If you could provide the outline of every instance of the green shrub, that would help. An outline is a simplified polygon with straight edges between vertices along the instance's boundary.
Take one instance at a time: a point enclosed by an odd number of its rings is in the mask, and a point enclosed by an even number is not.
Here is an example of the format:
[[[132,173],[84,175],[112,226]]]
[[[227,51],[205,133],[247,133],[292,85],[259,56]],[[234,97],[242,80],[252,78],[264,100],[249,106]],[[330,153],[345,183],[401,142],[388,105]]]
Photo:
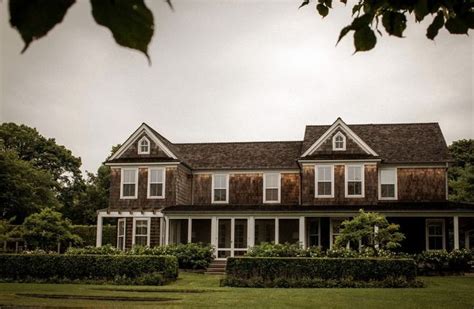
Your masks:
[[[68,254],[81,255],[88,254],[111,255],[151,255],[160,256],[164,255],[175,256],[178,260],[179,268],[186,269],[203,269],[207,268],[213,259],[214,250],[212,246],[206,244],[194,243],[190,243],[188,244],[174,244],[163,246],[149,247],[135,246],[130,250],[126,251],[122,251],[110,246],[95,247],[75,248],[71,248],[65,253]]]
[[[243,285],[257,282],[259,286],[266,286],[270,287],[281,286],[285,286],[294,287],[304,285],[304,282],[310,282],[309,286],[315,286],[314,280],[330,280],[334,280],[337,286],[346,285],[350,284],[345,282],[370,282],[375,281],[406,282],[411,282],[415,280],[416,276],[416,266],[413,259],[364,258],[280,258],[270,257],[264,258],[242,257],[240,258],[229,258],[227,261],[227,266],[226,270],[228,275],[227,279],[232,282],[241,280]]]
[[[472,263],[474,259],[473,252],[465,249],[455,250],[448,252],[446,250],[430,251],[425,251],[415,256],[419,272],[425,275],[429,275],[436,274],[436,275],[455,272],[456,273],[462,273],[468,271],[470,268],[470,263]]]
[[[42,255],[28,254],[0,254],[0,278],[5,279],[21,280],[30,278],[35,279],[58,280],[113,280],[119,277],[134,279],[140,278],[145,274],[156,273],[160,273],[162,277],[162,282],[176,279],[178,274],[178,267],[177,258],[170,256],[137,256],[115,255],[72,255],[46,254]],[[144,277],[140,280],[157,280],[148,277]]]

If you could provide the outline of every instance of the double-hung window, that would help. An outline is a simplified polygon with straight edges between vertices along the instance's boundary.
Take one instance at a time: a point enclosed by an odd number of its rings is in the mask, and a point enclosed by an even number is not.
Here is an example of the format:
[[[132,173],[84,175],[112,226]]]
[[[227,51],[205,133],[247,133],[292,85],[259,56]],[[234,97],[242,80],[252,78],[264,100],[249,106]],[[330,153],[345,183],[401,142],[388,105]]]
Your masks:
[[[346,197],[364,197],[364,165],[346,165],[345,177],[346,181],[345,185],[346,189]]]
[[[132,199],[137,198],[138,180],[138,169],[136,168],[128,169],[130,168],[125,168],[121,170],[121,198],[124,199]]]
[[[228,195],[229,175],[227,174],[214,174],[212,180],[212,202],[215,203],[227,203],[228,201]]]
[[[397,199],[397,169],[393,168],[389,169],[381,169],[380,172],[380,188],[379,186],[380,199]]]
[[[264,176],[264,202],[267,203],[279,203],[280,201],[280,187],[281,177],[279,173],[265,173]]]
[[[446,248],[445,239],[445,224],[444,219],[427,219],[426,222],[426,250],[442,250]]]
[[[332,165],[317,165],[315,173],[315,185],[316,183],[315,192],[315,197],[334,197],[334,169]]]
[[[165,196],[165,169],[163,168],[150,168],[148,171],[148,198],[164,198]]]
[[[150,246],[150,218],[134,218],[133,237],[133,245]]]

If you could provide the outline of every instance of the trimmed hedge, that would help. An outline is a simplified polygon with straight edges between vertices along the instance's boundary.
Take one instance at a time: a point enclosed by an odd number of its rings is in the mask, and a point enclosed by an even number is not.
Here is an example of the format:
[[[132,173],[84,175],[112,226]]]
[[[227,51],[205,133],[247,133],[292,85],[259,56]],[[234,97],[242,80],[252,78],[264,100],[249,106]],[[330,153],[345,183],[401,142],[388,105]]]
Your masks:
[[[137,279],[146,274],[155,273],[160,273],[164,282],[176,279],[178,275],[178,263],[176,257],[168,256],[134,256],[112,255],[70,255],[48,254],[41,255],[31,254],[0,254],[0,278],[10,280],[40,279],[51,280],[65,279],[70,280],[114,280],[118,278],[133,279]]]
[[[369,286],[391,287],[420,286],[416,279],[416,265],[413,259],[362,258],[267,258],[240,257],[236,258],[228,258],[226,271],[228,275],[223,284],[233,286],[274,287],[282,285],[289,287],[302,287],[309,286],[313,287],[358,286],[364,287]]]

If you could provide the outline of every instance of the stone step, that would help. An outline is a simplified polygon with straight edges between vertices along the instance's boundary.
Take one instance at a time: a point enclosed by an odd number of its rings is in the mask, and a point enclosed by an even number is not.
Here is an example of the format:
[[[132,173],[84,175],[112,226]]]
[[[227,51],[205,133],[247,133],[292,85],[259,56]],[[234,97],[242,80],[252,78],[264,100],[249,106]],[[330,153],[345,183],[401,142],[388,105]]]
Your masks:
[[[225,272],[208,271],[207,272],[206,270],[205,274],[212,275],[225,275]]]
[[[221,272],[225,273],[225,268],[218,268],[214,267],[211,267],[207,268],[206,272]]]

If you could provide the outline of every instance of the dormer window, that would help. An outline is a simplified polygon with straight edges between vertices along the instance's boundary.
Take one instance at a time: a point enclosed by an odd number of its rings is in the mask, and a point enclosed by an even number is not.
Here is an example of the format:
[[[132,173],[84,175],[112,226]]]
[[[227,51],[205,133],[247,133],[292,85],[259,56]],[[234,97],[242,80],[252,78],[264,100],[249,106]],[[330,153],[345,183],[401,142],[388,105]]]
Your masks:
[[[144,137],[139,141],[138,146],[138,154],[150,154],[150,141],[145,137]]]
[[[340,132],[339,132],[333,136],[333,150],[336,151],[341,151],[346,150],[346,137]]]

